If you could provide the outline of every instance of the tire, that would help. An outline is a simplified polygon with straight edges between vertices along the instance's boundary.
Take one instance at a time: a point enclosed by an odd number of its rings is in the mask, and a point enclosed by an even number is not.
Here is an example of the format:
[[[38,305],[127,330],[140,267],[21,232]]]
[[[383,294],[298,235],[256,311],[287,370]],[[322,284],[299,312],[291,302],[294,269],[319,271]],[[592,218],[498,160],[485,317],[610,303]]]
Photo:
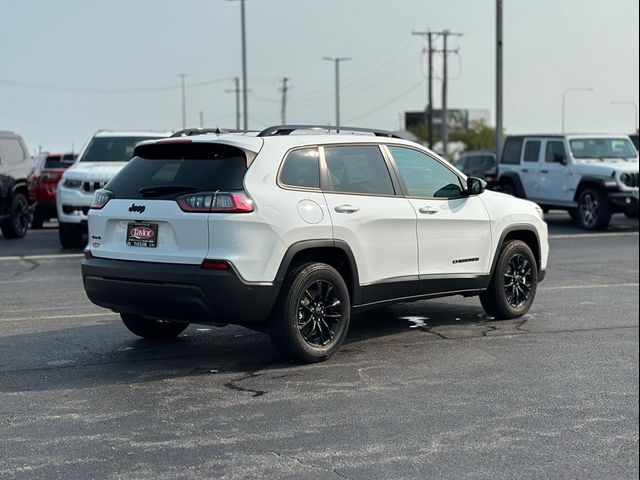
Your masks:
[[[305,363],[312,363],[326,360],[334,354],[344,341],[349,326],[351,305],[348,289],[341,275],[332,266],[322,263],[305,263],[294,268],[289,272],[282,286],[280,296],[270,320],[271,338],[274,345],[280,354],[288,360]]]
[[[16,192],[11,199],[9,214],[8,218],[0,223],[0,228],[5,238],[9,239],[22,238],[26,235],[31,219],[31,213],[27,198],[24,194]]]
[[[74,224],[64,223],[60,222],[58,230],[60,243],[63,248],[82,248],[84,245],[82,239],[82,230],[78,224]]]
[[[499,191],[503,193],[517,197],[517,193],[515,189],[515,188],[511,182],[507,182],[507,183],[502,184]]]
[[[45,220],[41,215],[36,212],[36,214],[35,212],[31,221],[31,228],[34,229],[41,229],[43,228],[43,224]]]
[[[121,313],[120,315],[123,322],[128,329],[137,336],[150,340],[169,340],[175,338],[180,334],[188,327],[189,323],[184,323],[156,320],[131,314]]]
[[[592,189],[586,189],[580,195],[578,199],[578,222],[583,229],[593,231],[603,230],[607,228],[610,222],[612,212],[606,194],[600,190]]]
[[[511,319],[520,317],[528,312],[534,300],[537,288],[538,276],[537,262],[533,253],[527,244],[519,240],[509,240],[503,246],[494,273],[487,290],[480,295],[481,304],[487,314],[497,319]],[[508,281],[514,286],[510,286]]]
[[[578,210],[574,208],[568,210],[568,213],[573,220],[577,221],[579,217]]]

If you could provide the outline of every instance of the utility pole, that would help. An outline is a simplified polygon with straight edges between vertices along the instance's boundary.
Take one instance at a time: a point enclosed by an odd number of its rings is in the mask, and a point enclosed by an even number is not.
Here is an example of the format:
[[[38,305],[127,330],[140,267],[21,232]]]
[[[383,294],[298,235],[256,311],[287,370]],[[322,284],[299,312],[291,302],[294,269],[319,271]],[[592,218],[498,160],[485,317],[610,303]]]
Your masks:
[[[339,68],[340,62],[352,60],[348,57],[323,57],[323,60],[330,61],[334,62],[335,66],[335,99],[336,121],[336,127],[340,127],[340,99],[339,92],[340,88],[339,83]]]
[[[282,94],[281,115],[281,122],[283,125],[286,124],[286,98],[287,92],[289,88],[287,84],[290,79],[286,77],[283,77],[281,90]]]
[[[432,80],[433,76],[432,72],[433,62],[433,40],[434,32],[428,30],[425,32],[419,32],[413,31],[411,35],[419,35],[427,39],[428,70],[427,82],[428,100],[425,118],[425,125],[428,136],[428,144],[429,148],[433,148],[434,139],[433,126],[433,108],[432,85]]]
[[[446,158],[447,152],[448,132],[447,87],[447,59],[448,53],[457,53],[459,49],[448,50],[447,45],[447,40],[449,36],[462,36],[462,33],[454,33],[447,30],[433,32],[428,30],[424,32],[412,32],[412,34],[422,36],[427,39],[428,67],[428,92],[427,121],[428,136],[429,147],[432,148],[434,141],[433,114],[432,80],[433,76],[432,69],[433,71],[432,55],[434,52],[443,54],[443,74],[442,97],[442,125],[441,136],[443,144],[443,153]],[[442,50],[434,49],[433,42],[436,37],[443,37],[443,46]]]
[[[182,114],[182,130],[186,129],[186,101],[185,82],[186,74],[183,73],[178,75],[181,79],[181,94]]]
[[[496,119],[495,136],[496,158],[499,165],[502,152],[503,138],[503,24],[503,0],[496,0]]]
[[[204,118],[203,111],[199,111],[199,128],[204,128]]]
[[[457,53],[458,49],[450,50],[447,49],[447,41],[449,36],[462,36],[462,33],[453,33],[445,29],[441,34],[443,38],[443,47],[442,51],[443,57],[443,73],[442,96],[442,132],[443,156],[447,159],[448,151],[448,113],[447,98],[448,74],[447,67],[448,53]]]
[[[241,90],[239,84],[240,81],[238,77],[234,77],[234,81],[235,87],[234,89],[230,89],[224,90],[228,93],[235,93],[236,113],[236,130],[240,130],[240,94]]]
[[[243,126],[244,130],[248,130],[248,99],[247,72],[246,49],[245,4],[245,0],[228,0],[231,1],[239,1],[241,9],[241,46],[242,68],[242,80],[243,114]],[[240,128],[238,123],[238,125],[238,131]]]

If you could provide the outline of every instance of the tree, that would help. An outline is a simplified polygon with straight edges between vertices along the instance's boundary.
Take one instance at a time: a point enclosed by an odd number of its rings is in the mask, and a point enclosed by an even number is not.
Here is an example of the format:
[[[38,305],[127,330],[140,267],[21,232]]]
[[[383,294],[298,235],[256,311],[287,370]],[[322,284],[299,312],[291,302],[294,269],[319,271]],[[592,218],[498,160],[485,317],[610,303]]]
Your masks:
[[[467,151],[472,150],[490,150],[495,149],[495,128],[491,127],[483,120],[472,121],[467,129],[456,129],[452,131],[449,137],[450,141],[459,141],[465,143]]]

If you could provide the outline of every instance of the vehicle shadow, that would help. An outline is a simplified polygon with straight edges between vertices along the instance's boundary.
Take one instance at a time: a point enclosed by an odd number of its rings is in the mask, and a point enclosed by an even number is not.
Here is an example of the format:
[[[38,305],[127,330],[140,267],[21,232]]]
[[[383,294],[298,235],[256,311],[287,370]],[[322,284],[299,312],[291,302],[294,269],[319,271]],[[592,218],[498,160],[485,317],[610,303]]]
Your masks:
[[[128,332],[119,321],[109,320],[86,326],[0,337],[0,350],[3,354],[0,363],[0,392],[43,391],[70,388],[92,388],[109,385],[142,383],[182,377],[224,374],[253,375],[260,372],[294,368],[313,369],[315,365],[296,365],[283,361],[272,345],[268,335],[233,326],[221,328],[192,325],[177,339],[165,342],[155,342],[139,339]],[[436,340],[443,336],[419,335],[437,327],[446,326],[454,328],[486,324],[487,319],[479,305],[459,305],[454,297],[447,302],[419,302],[378,309],[353,317],[346,341],[338,353],[329,361],[337,365],[348,363],[368,348],[367,343],[374,338],[400,342]]]
[[[577,221],[573,220],[566,212],[554,210],[545,215],[545,221],[549,228],[549,234],[553,235],[564,234],[583,234],[588,235],[592,233],[602,233],[600,232],[588,232],[581,228]],[[606,231],[611,233],[620,232],[637,232],[639,229],[639,220],[636,218],[629,218],[622,214],[616,214],[611,217],[611,222]]]

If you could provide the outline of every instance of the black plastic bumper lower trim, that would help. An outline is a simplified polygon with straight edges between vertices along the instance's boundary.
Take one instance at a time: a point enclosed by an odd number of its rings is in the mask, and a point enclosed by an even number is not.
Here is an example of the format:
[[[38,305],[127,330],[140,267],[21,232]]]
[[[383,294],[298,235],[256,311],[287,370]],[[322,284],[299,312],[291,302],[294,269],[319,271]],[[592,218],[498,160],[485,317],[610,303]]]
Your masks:
[[[271,311],[278,293],[279,285],[257,286],[244,283],[233,269],[217,271],[202,270],[200,266],[116,260],[93,257],[82,261],[82,273],[85,290],[90,300],[97,305],[116,311],[160,319],[193,323],[206,323],[250,325],[265,322]]]

